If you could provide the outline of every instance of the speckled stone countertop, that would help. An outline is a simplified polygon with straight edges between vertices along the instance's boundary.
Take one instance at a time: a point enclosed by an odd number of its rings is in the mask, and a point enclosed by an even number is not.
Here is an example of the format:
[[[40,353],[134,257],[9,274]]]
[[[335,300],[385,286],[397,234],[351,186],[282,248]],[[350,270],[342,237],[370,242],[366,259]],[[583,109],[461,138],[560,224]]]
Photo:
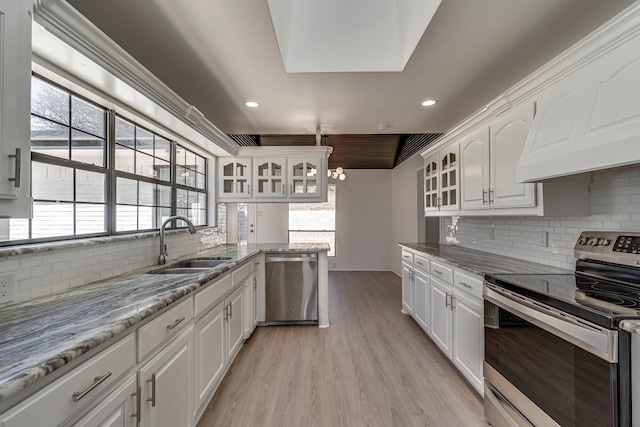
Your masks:
[[[572,274],[573,271],[503,256],[466,248],[456,245],[434,244],[406,243],[398,244],[414,252],[420,252],[447,263],[479,275],[505,273],[517,273],[564,274]]]
[[[624,330],[636,335],[640,335],[640,320],[622,320],[619,325],[620,329]],[[637,359],[637,356],[633,356],[636,357]]]
[[[10,306],[0,310],[0,402],[26,388],[31,384],[57,370],[113,337],[123,333],[128,329],[188,294],[194,292],[213,279],[227,272],[260,252],[327,252],[330,246],[324,244],[261,244],[244,246],[230,245],[217,246],[185,258],[206,257],[231,257],[230,261],[206,272],[184,275],[157,275],[144,273],[159,267],[150,266],[142,270],[80,287],[66,292]],[[169,260],[168,264],[180,260]]]

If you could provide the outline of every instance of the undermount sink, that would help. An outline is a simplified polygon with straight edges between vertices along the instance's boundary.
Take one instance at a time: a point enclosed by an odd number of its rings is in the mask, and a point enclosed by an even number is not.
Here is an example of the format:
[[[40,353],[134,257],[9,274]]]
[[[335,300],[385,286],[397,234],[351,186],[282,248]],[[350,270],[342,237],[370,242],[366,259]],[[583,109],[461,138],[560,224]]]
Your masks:
[[[181,261],[162,268],[150,271],[148,274],[190,274],[201,273],[228,262],[231,260],[231,257],[203,257],[201,258],[197,258]]]

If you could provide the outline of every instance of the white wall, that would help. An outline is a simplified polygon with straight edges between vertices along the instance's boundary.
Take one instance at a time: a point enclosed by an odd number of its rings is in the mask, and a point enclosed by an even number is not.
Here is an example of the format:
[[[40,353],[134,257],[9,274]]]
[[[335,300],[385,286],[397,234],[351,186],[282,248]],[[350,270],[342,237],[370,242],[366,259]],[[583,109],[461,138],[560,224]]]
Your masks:
[[[392,236],[389,246],[389,255],[392,260],[392,269],[396,274],[401,275],[401,249],[396,245],[401,242],[418,242],[417,211],[418,195],[416,175],[416,169],[423,167],[423,159],[418,153],[392,170],[392,195],[390,202],[392,209],[392,217],[389,224],[391,224]]]
[[[575,269],[575,259],[573,255],[573,248],[578,237],[582,231],[598,230],[617,231],[622,230],[640,232],[640,164],[593,173],[590,186],[591,204],[591,215],[570,217],[460,217],[457,224],[457,232],[448,238],[466,247],[568,269]],[[548,232],[548,247],[543,247],[537,244],[539,232]],[[443,218],[443,229],[452,222],[452,218]],[[494,240],[489,239],[489,229],[494,226]]]
[[[255,215],[255,243],[288,243],[288,215],[289,203],[260,203],[250,205],[249,210],[249,221],[254,220],[251,215]]]
[[[346,181],[330,180],[330,183],[336,183],[336,239],[337,257],[329,260],[331,270],[390,270],[392,266],[392,256],[390,251],[392,234],[390,227],[392,215],[392,170],[346,170]],[[413,211],[414,221],[415,223],[415,211]]]

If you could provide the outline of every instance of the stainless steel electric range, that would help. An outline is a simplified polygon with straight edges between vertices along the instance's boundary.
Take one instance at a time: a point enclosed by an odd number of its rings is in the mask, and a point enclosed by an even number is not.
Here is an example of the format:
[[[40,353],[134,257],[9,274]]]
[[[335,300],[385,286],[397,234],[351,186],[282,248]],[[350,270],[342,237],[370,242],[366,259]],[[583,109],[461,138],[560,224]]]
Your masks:
[[[494,427],[511,426],[631,426],[631,339],[629,333],[618,328],[622,319],[640,319],[640,233],[610,232],[583,232],[574,246],[574,254],[577,259],[574,274],[495,274],[486,276],[484,289],[485,307],[485,416]]]

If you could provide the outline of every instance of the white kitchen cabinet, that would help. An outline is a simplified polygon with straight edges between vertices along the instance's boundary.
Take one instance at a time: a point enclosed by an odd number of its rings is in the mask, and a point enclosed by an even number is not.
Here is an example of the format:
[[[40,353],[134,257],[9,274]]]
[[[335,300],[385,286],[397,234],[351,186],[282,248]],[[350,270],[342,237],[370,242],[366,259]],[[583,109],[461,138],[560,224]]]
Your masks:
[[[225,320],[226,326],[226,342],[227,360],[232,360],[240,349],[244,341],[243,320],[243,291],[242,287],[240,287],[235,291],[225,300],[226,306]]]
[[[414,288],[413,275],[414,274],[412,265],[404,262],[402,264],[402,312],[405,314],[413,315],[414,305],[414,298],[415,292]]]
[[[455,211],[459,209],[459,198],[458,143],[453,143],[425,158],[424,181],[424,204],[425,212],[442,211]]]
[[[193,328],[191,325],[138,371],[138,379],[142,390],[141,397],[142,408],[140,425],[152,427],[172,427],[179,426],[190,427],[194,425],[194,407],[193,384],[194,372],[193,343],[192,336]]]
[[[28,218],[32,216],[32,200],[30,196],[30,90],[31,68],[31,23],[33,2],[29,0],[0,0],[0,14],[2,25],[0,25],[0,54],[2,58],[0,62],[0,117],[0,187],[0,217]]]
[[[453,355],[452,360],[454,364],[481,395],[483,392],[483,371],[484,327],[483,306],[482,301],[468,296],[456,289],[452,298],[451,306],[453,315],[453,331],[452,335],[453,339]]]
[[[312,147],[240,147],[236,158],[219,158],[217,178],[219,182],[218,201],[223,202],[281,203],[298,202],[323,202],[327,200],[327,181],[328,159],[333,147],[319,146]]]
[[[287,173],[287,162],[286,158],[254,158],[254,168],[253,172],[254,178],[253,184],[254,192],[254,197],[259,198],[279,198],[286,197]]]
[[[316,198],[320,191],[320,186],[326,179],[326,172],[322,175],[320,166],[321,162],[321,158],[288,158],[289,193],[290,199],[297,199]]]
[[[100,403],[85,414],[77,421],[70,424],[74,427],[91,427],[95,426],[106,427],[133,427],[137,426],[138,420],[138,413],[139,389],[137,385],[137,379],[135,373],[126,378],[118,388],[101,399]]]
[[[431,318],[430,322],[431,326],[431,338],[435,343],[450,360],[452,357],[453,333],[453,318],[450,306],[453,293],[451,285],[443,283],[433,277],[431,279],[431,304],[430,308]]]
[[[221,302],[211,310],[196,323],[194,331],[195,335],[195,409],[199,412],[207,405],[213,392],[220,382],[225,372],[226,360],[226,306],[225,302]]]
[[[535,185],[518,183],[516,177],[516,169],[533,117],[533,104],[524,104],[510,110],[503,116],[495,120],[487,127],[483,127],[466,136],[461,142],[461,156],[462,210],[468,210],[509,208],[532,207],[536,205]]]
[[[252,158],[218,158],[218,165],[219,195],[220,201],[245,201],[251,198],[251,186]]]
[[[414,293],[415,297],[414,306],[414,318],[418,324],[422,327],[425,332],[429,333],[429,309],[430,287],[430,281],[429,276],[414,267]]]

